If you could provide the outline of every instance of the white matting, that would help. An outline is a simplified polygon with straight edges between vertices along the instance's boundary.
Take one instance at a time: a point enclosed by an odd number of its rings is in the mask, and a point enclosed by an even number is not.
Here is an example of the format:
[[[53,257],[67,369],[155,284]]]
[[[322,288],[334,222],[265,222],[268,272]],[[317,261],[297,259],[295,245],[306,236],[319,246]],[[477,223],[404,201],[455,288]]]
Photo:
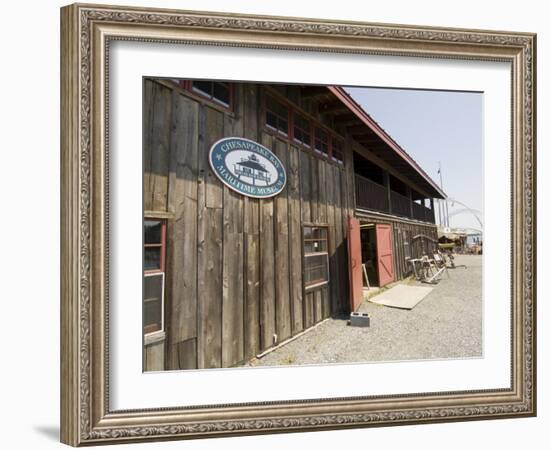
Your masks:
[[[310,399],[393,394],[510,388],[510,303],[501,299],[510,298],[509,268],[511,251],[509,235],[510,199],[510,158],[503,157],[502,148],[510,148],[510,64],[490,61],[388,57],[384,56],[206,46],[171,45],[129,41],[112,41],[110,48],[110,134],[110,197],[109,358],[109,408],[118,410],[250,402]],[[136,149],[142,146],[142,86],[144,74],[167,77],[232,79],[274,83],[279,82],[465,90],[482,91],[484,100],[484,162],[492,162],[484,165],[484,261],[491,261],[490,270],[484,270],[483,287],[484,317],[484,356],[478,359],[413,361],[406,362],[407,377],[403,377],[403,364],[382,362],[261,368],[233,368],[142,373],[142,311],[138,301],[142,295],[142,200],[135,190],[140,190],[143,182],[142,161]],[[289,72],[289,64],[298,69]],[[375,378],[377,383],[364,383]]]
[[[379,295],[377,295],[369,299],[370,302],[396,308],[407,309],[412,309],[432,291],[433,287],[413,286],[401,284],[393,287]]]

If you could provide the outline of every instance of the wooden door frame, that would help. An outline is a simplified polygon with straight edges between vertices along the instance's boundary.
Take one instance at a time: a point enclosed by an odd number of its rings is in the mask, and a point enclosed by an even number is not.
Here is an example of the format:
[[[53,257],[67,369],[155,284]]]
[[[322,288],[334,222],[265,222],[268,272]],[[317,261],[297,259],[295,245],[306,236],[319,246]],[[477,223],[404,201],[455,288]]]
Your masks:
[[[354,312],[363,301],[363,278],[361,265],[362,263],[362,252],[360,230],[361,219],[353,215],[349,215],[347,222],[347,233],[348,231],[347,241],[348,259],[347,257],[348,265],[349,289],[350,289],[349,296],[349,301],[350,311]],[[359,253],[360,257],[359,268],[354,269],[359,271],[359,277],[361,285],[360,301],[356,301],[356,291],[355,287],[356,281],[354,277],[353,255],[352,246],[353,245],[352,240],[351,225],[352,221],[356,221],[358,225],[357,227],[359,235],[358,239],[359,243]]]
[[[392,223],[384,222],[379,222],[375,224],[376,240],[377,262],[378,279],[380,288],[386,285],[395,281],[395,264],[394,259],[395,257],[393,237],[393,227]],[[380,226],[387,226],[389,229],[389,236],[391,259],[390,257],[391,265],[391,280],[383,284],[381,278],[380,257],[380,253],[378,235],[378,230]]]

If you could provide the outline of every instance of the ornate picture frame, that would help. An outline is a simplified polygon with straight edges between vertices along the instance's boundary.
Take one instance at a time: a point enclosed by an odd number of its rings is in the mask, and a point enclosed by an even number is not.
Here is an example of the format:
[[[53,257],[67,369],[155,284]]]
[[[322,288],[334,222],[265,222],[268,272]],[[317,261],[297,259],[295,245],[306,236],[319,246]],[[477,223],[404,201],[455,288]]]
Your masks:
[[[72,446],[157,440],[338,429],[344,428],[535,416],[536,412],[536,171],[536,131],[535,100],[536,78],[536,35],[526,33],[440,28],[247,15],[75,4],[61,9],[61,412],[61,441]],[[109,137],[108,74],[110,44],[118,40],[295,50],[507,62],[511,64],[512,193],[511,373],[511,386],[507,388],[444,392],[412,393],[395,395],[283,401],[117,411],[110,407],[109,371],[108,234]]]

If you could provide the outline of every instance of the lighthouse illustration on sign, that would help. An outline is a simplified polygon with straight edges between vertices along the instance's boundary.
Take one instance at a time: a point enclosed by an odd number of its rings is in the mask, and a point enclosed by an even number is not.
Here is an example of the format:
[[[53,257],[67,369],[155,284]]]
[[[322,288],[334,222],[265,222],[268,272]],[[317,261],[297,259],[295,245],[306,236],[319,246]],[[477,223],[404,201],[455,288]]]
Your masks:
[[[265,182],[266,185],[268,185],[271,179],[271,174],[266,169],[264,164],[260,163],[258,158],[255,154],[251,153],[248,157],[241,158],[240,162],[234,163],[234,173],[238,178],[245,177],[252,179],[252,184],[256,185],[256,180]]]

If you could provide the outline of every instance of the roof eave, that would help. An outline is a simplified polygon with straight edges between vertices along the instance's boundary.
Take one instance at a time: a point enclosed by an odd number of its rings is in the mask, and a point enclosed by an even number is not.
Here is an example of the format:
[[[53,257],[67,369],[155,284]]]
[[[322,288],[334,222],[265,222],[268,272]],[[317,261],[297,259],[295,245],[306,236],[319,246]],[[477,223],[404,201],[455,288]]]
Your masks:
[[[382,140],[395,152],[411,166],[430,186],[439,195],[434,195],[434,198],[439,198],[444,199],[448,197],[445,193],[407,153],[407,152],[398,145],[361,107],[344,89],[338,86],[327,86],[330,92],[334,94],[350,111],[366,125]]]

